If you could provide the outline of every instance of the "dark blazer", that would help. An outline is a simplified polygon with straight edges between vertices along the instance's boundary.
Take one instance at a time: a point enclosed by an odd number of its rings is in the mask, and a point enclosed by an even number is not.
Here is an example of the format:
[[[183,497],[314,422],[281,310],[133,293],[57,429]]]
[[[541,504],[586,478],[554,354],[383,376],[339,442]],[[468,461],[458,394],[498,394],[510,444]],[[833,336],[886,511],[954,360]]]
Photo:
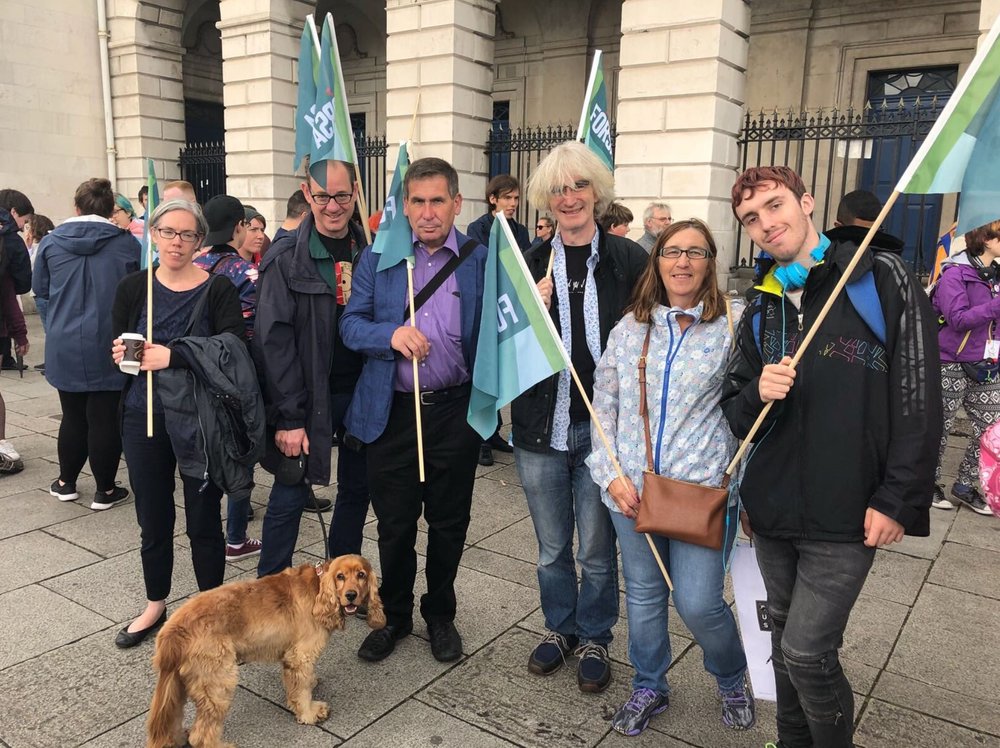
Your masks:
[[[364,443],[371,443],[381,435],[387,424],[394,391],[397,361],[401,354],[391,348],[390,341],[395,330],[403,324],[407,297],[407,280],[406,265],[402,262],[382,272],[375,271],[380,257],[369,248],[363,252],[356,265],[352,283],[352,294],[340,324],[340,331],[345,345],[365,355],[367,359],[346,419],[346,429]],[[473,369],[481,318],[487,248],[480,244],[457,269],[455,275],[461,295],[461,338],[466,365],[471,374]],[[456,230],[458,247],[462,246],[469,238]]]

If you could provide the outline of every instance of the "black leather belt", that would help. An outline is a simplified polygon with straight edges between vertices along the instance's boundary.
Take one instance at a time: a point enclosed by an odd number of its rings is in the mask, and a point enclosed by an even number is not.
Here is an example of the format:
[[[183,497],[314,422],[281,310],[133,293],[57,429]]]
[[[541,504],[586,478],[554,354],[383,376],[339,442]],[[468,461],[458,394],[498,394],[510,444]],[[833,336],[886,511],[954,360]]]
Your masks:
[[[468,396],[471,392],[471,383],[467,382],[460,385],[431,391],[420,391],[420,403],[427,406],[445,403],[457,399]],[[413,393],[396,391],[394,396],[398,399],[405,399],[412,402]]]

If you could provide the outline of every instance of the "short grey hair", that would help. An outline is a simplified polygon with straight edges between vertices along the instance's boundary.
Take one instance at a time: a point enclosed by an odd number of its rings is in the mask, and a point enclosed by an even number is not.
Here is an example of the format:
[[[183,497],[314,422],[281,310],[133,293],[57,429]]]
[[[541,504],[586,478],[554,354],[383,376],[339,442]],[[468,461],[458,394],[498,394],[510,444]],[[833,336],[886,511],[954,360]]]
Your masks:
[[[644,224],[652,219],[654,210],[664,210],[672,214],[669,204],[662,202],[650,202],[644,210],[643,217]]]
[[[150,227],[154,228],[158,227],[160,220],[167,214],[179,210],[187,212],[195,218],[197,226],[197,230],[203,237],[207,235],[209,231],[208,223],[199,205],[182,199],[174,199],[161,204],[155,209],[150,219]]]

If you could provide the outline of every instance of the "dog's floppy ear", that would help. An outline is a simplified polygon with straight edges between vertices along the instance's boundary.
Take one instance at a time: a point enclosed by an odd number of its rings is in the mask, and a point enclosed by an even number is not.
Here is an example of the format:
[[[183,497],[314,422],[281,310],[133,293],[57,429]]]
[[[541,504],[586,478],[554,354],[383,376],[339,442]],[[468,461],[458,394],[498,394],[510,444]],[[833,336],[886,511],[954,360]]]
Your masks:
[[[378,578],[367,559],[363,559],[363,563],[366,570],[368,581],[368,607],[367,622],[370,628],[375,629],[383,629],[386,625],[386,618],[382,602],[379,593],[379,582]]]
[[[336,578],[338,571],[338,566],[334,560],[316,568],[319,574],[319,592],[316,597],[312,611],[313,615],[321,625],[329,631],[345,628],[345,622],[338,597],[336,586]]]

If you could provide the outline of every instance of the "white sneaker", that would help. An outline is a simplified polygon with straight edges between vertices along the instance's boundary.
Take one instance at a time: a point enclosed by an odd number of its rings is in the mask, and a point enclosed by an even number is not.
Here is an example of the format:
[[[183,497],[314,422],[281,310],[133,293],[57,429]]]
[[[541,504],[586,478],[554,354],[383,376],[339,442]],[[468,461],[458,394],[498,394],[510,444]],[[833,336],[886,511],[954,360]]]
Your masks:
[[[0,439],[0,453],[12,460],[16,461],[21,459],[20,455],[9,441],[5,439]]]

